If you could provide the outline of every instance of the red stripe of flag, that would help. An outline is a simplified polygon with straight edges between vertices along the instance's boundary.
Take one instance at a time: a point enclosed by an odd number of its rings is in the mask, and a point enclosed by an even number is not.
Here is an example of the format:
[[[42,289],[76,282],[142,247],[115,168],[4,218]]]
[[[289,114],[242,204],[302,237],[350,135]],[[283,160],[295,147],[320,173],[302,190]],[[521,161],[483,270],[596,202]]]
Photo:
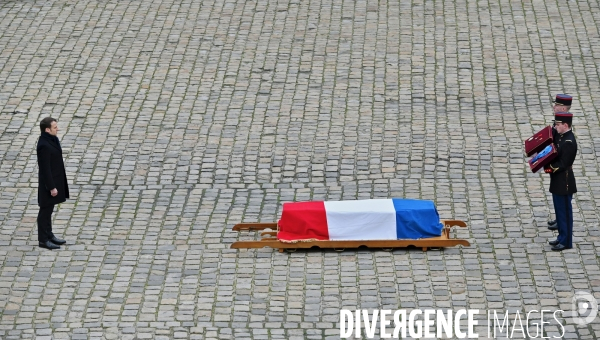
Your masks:
[[[329,240],[329,236],[325,206],[323,201],[313,201],[309,202],[304,202],[284,203],[281,218],[278,223],[279,226],[278,239],[287,240],[317,239],[320,240]]]

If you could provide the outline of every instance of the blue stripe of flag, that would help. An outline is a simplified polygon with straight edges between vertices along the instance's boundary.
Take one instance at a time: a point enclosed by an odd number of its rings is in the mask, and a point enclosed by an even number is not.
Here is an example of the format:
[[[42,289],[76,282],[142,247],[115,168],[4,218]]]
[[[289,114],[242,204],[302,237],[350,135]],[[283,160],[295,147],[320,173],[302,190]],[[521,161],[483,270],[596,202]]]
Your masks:
[[[438,212],[433,201],[423,200],[399,199],[393,198],[393,203],[396,214],[396,230],[398,239],[417,239],[441,236],[443,226],[440,221]]]

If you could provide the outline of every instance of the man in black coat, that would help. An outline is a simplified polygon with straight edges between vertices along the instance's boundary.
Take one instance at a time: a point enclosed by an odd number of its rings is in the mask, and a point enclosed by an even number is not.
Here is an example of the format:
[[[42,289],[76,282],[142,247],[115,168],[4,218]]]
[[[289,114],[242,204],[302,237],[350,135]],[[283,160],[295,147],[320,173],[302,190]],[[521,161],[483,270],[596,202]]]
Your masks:
[[[37,148],[37,157],[39,168],[38,203],[40,208],[37,219],[39,246],[48,249],[60,249],[60,245],[64,244],[67,242],[57,238],[52,232],[52,215],[55,205],[66,201],[69,196],[69,192],[65,168],[62,156],[62,149],[57,135],[58,131],[57,121],[53,118],[47,117],[40,122],[41,135],[38,141]]]
[[[550,187],[549,191],[552,193],[557,225],[559,234],[557,239],[549,242],[552,246],[552,250],[559,251],[572,248],[573,220],[572,200],[573,194],[577,192],[576,183],[572,167],[577,153],[577,145],[575,137],[571,130],[573,114],[567,112],[557,112],[555,116],[556,137],[554,143],[558,151],[558,155],[549,165],[545,167],[545,172],[550,174]]]

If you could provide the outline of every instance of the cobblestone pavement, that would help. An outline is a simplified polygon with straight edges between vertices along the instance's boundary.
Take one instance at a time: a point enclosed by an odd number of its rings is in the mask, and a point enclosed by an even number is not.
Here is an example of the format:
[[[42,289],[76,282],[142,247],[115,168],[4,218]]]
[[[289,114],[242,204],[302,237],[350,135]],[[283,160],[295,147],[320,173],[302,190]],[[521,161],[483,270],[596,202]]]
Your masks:
[[[338,339],[340,309],[472,308],[487,311],[571,310],[571,297],[576,290],[600,296],[600,171],[597,159],[600,154],[600,7],[596,0],[507,1],[223,0],[74,1],[0,0],[0,339]],[[250,238],[230,231],[239,221],[276,221],[284,201],[355,199],[405,197],[435,200],[442,218],[464,219],[470,227],[453,235],[471,240],[471,247],[434,250],[276,252],[272,249],[231,250],[232,241]],[[551,252],[545,241],[554,235],[544,226],[551,208],[547,176],[528,172],[521,142],[553,119],[550,100],[556,93],[572,93],[579,152],[574,166],[580,192],[575,196],[575,249],[561,253]],[[49,115],[58,119],[72,197],[55,212],[54,230],[69,241],[59,252],[37,248],[37,170],[35,150],[40,118]],[[566,339],[600,339],[600,317],[587,326],[577,326],[565,321]],[[561,334],[557,322],[546,325],[547,336]],[[477,328],[483,339],[486,327]]]

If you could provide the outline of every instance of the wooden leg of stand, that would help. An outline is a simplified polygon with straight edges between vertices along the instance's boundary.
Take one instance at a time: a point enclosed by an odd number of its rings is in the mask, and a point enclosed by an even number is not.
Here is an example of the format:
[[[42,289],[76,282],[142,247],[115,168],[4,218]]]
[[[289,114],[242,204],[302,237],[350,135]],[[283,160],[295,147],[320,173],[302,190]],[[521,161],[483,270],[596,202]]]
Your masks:
[[[422,249],[423,251],[427,251],[428,249],[428,247],[423,247]]]
[[[277,223],[241,223],[234,225],[235,226],[231,229],[234,231],[254,231],[268,229],[277,230]]]
[[[445,226],[450,227],[454,226],[463,227],[467,227],[465,222],[464,221],[456,220],[441,220],[441,221],[444,225]]]

